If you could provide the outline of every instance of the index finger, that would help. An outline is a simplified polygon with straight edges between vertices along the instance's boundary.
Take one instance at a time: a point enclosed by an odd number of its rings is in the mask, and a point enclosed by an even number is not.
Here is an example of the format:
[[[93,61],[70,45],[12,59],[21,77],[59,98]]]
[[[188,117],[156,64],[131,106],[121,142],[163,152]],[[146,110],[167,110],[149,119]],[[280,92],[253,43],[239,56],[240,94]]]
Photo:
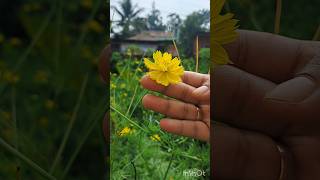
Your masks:
[[[184,83],[172,84],[168,85],[170,86],[165,86],[158,84],[154,81],[147,75],[145,75],[140,81],[141,85],[145,88],[149,90],[159,92],[167,96],[186,102],[196,104],[200,103],[197,97],[194,93],[196,89],[196,88],[190,85]]]
[[[302,41],[281,36],[269,33],[244,30],[238,30],[239,35],[237,40],[225,46],[226,49],[229,55],[230,60],[239,68],[257,76],[267,79],[276,83],[280,83],[292,78],[299,63],[299,58],[303,50],[302,47]]]

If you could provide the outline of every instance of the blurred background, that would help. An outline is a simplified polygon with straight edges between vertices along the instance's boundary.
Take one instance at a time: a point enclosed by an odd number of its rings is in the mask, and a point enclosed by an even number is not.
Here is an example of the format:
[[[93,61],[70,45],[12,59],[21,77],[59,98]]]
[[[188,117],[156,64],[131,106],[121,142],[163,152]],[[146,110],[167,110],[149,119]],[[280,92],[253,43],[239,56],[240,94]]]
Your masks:
[[[107,175],[105,152],[106,147],[102,132],[102,121],[104,113],[107,108],[108,95],[106,86],[102,84],[97,71],[98,57],[102,48],[108,43],[109,21],[109,12],[108,1],[96,0],[72,0],[68,1],[60,0],[1,0],[0,5],[0,131],[0,179],[53,179],[49,174],[58,179],[102,179]]]
[[[320,15],[319,11],[320,5],[320,0],[310,0],[306,1],[294,0],[282,0],[282,10],[281,17],[280,34],[286,36],[300,39],[309,40],[313,39],[320,24]],[[270,32],[274,32],[275,13],[276,5],[276,0],[267,1],[253,0],[227,0],[224,10],[234,13],[236,19],[240,20],[240,29],[248,29],[252,30]]]

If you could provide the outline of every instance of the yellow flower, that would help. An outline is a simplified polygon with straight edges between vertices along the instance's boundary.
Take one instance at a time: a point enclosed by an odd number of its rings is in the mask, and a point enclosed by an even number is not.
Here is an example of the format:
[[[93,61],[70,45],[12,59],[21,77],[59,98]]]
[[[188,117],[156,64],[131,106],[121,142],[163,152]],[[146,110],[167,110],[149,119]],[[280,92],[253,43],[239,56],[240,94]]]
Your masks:
[[[153,134],[155,135],[150,136],[150,139],[153,141],[160,141],[161,139],[159,135],[157,134]]]
[[[81,3],[82,6],[88,9],[91,9],[93,4],[92,0],[82,0]]]
[[[3,77],[4,81],[5,81],[12,84],[16,84],[20,79],[19,75],[13,72],[9,71],[5,71],[3,75]]]
[[[230,43],[236,39],[238,35],[236,31],[235,31],[238,27],[236,25],[238,21],[239,20],[232,19],[234,15],[230,13],[228,13],[224,15],[220,15],[220,13],[225,2],[225,0],[215,0],[210,2],[212,2],[211,8],[212,7],[213,7],[211,21],[213,29],[211,41],[212,46],[213,50],[215,53],[213,56],[213,63],[219,65],[227,64],[227,63],[231,61],[229,60],[228,55],[226,51],[222,46],[222,45]]]
[[[126,86],[123,82],[120,86],[120,88],[124,89]]]
[[[118,131],[118,135],[121,136],[119,137],[124,136],[128,134],[132,131],[132,129],[128,127],[123,128],[119,133]]]
[[[94,32],[99,33],[103,32],[103,28],[100,23],[95,20],[91,20],[85,24],[87,25],[87,26],[89,30],[93,31]]]
[[[171,82],[171,84],[175,84],[181,82],[181,76],[183,75],[184,71],[183,67],[180,64],[180,60],[176,57],[172,59],[172,55],[166,52],[163,54],[159,51],[153,52],[153,56],[154,62],[151,62],[148,58],[144,58],[144,62],[146,66],[149,70],[148,74],[152,80],[154,80],[159,84],[166,86],[168,86]]]
[[[117,86],[113,83],[111,83],[111,89],[115,89]]]
[[[53,109],[55,106],[55,104],[53,100],[49,99],[45,101],[45,107],[49,110]]]
[[[37,83],[47,83],[48,81],[48,74],[47,72],[42,70],[38,70],[35,74],[33,78],[33,80]]]
[[[15,46],[19,46],[23,43],[22,42],[18,37],[15,37],[11,38],[9,42],[10,42],[11,45]]]
[[[48,121],[49,121],[47,117],[41,117],[39,120],[39,122],[40,126],[45,127],[49,126],[48,125]]]

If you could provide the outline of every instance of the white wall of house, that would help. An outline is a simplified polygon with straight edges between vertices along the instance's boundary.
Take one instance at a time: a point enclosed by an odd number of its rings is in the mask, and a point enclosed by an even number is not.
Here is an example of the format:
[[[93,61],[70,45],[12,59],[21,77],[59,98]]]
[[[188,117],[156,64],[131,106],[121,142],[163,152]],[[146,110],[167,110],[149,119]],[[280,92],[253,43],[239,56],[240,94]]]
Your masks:
[[[149,48],[155,50],[159,47],[158,46],[154,44],[140,43],[142,44],[138,43],[121,43],[120,50],[121,52],[125,52],[125,51],[129,46],[134,45],[138,47],[142,50],[145,51]]]

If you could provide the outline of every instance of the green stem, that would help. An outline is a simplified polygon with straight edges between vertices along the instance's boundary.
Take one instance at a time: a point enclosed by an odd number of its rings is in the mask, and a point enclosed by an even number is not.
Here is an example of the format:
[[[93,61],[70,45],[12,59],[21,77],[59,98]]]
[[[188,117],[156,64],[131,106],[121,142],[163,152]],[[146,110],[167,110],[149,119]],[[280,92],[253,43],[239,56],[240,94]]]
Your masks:
[[[282,0],[276,0],[276,8],[275,19],[274,32],[275,34],[279,34],[280,30],[280,22],[281,18],[282,4]]]
[[[128,118],[128,117],[123,114],[118,110],[111,105],[110,104],[110,109],[111,109],[121,116],[123,117],[132,124],[143,131],[147,133],[149,133],[147,130],[142,127],[132,120]]]
[[[138,87],[139,87],[139,84],[137,84],[134,91],[134,94],[131,99],[128,109],[127,108],[126,116],[128,116],[132,105],[136,95]]]
[[[167,168],[164,176],[164,180],[166,180],[168,173],[172,163],[174,155],[175,154],[173,150],[170,160],[170,161]]]
[[[60,158],[64,150],[66,144],[69,137],[75,121],[77,117],[78,111],[80,107],[81,101],[84,95],[85,89],[87,85],[88,77],[90,75],[86,74],[85,78],[82,84],[82,85],[77,102],[75,107],[70,121],[68,125],[67,129],[65,133],[61,144],[60,145],[58,152],[50,169],[50,174],[52,174],[55,170],[56,167],[60,160]]]
[[[320,25],[319,25],[314,35],[313,40],[314,41],[320,40]]]
[[[80,142],[76,148],[74,152],[68,162],[64,171],[63,170],[62,178],[60,179],[64,179],[73,163],[75,159],[79,153],[81,149],[86,141],[88,137],[96,126],[97,122],[101,119],[101,117],[105,111],[105,107],[101,105],[100,105],[97,112],[96,113],[95,112],[96,116],[90,120],[91,124],[89,127],[85,133],[84,131],[84,135],[81,139]],[[105,102],[105,100],[102,101]]]
[[[56,178],[51,175],[39,166],[24,155],[18,151],[6,142],[1,138],[0,139],[0,145],[9,152],[21,159],[24,162],[36,171],[41,175],[46,178],[50,180],[55,180]]]

